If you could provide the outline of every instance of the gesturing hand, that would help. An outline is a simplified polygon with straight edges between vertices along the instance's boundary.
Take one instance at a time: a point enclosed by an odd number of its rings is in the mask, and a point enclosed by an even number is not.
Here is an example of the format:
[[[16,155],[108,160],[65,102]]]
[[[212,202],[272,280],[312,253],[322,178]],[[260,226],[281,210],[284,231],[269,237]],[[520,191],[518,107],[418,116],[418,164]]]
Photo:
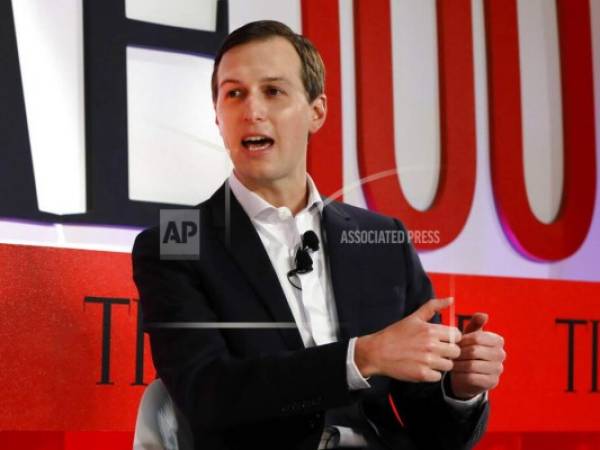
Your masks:
[[[453,393],[457,398],[468,399],[497,386],[500,376],[503,371],[503,363],[506,357],[504,349],[504,339],[500,335],[483,330],[483,326],[487,323],[488,315],[483,313],[475,313],[464,331],[463,337],[459,344],[460,350],[460,355],[454,362],[454,367],[450,374],[450,380]]]
[[[355,360],[361,374],[366,377],[378,374],[385,375],[400,380],[418,382],[422,381],[433,382],[441,380],[441,371],[450,371],[453,367],[452,360],[458,357],[461,349],[455,343],[461,341],[461,333],[457,328],[427,322],[437,313],[450,305],[454,299],[432,299],[410,315],[378,332],[358,338],[355,349]]]

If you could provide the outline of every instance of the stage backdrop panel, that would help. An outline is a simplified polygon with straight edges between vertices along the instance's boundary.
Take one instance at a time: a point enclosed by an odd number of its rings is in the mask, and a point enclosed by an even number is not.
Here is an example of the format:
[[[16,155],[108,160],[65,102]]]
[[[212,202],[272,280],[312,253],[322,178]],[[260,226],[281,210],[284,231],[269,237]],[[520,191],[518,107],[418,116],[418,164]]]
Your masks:
[[[0,147],[3,157],[0,166],[0,394],[0,449],[130,449],[137,405],[144,388],[155,376],[131,274],[130,249],[141,228],[158,222],[160,209],[196,204],[210,196],[229,174],[232,165],[215,124],[209,82],[214,54],[226,33],[254,19],[277,19],[311,38],[320,50],[327,67],[328,120],[309,145],[308,168],[323,195],[398,217],[406,224],[439,296],[455,295],[457,308],[443,320],[463,325],[476,310],[490,313],[489,329],[505,336],[508,355],[500,387],[491,392],[492,410],[489,431],[478,449],[600,449],[600,406],[598,364],[600,309],[600,199],[600,0],[187,0],[159,1],[12,0],[0,2]]]

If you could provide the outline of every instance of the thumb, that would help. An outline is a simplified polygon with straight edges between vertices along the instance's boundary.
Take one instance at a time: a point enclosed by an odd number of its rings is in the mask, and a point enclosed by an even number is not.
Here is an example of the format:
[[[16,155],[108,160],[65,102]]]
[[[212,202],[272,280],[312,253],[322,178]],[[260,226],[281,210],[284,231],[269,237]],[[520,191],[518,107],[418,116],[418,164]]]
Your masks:
[[[454,302],[454,298],[450,297],[449,298],[437,299],[432,299],[427,302],[412,314],[424,321],[429,321],[437,313],[446,308]]]
[[[464,330],[464,334],[465,334],[477,331],[483,328],[483,326],[487,323],[488,319],[488,314],[479,312],[474,314]]]

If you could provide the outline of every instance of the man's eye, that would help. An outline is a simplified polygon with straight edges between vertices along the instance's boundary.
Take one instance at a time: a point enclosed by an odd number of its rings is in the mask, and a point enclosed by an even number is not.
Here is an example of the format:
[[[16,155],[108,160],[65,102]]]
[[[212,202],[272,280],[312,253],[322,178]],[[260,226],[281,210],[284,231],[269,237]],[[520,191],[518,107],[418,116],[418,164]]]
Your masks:
[[[233,89],[235,90],[230,90],[226,92],[226,97],[231,98],[235,98],[240,96],[240,90],[238,89]]]
[[[268,87],[266,90],[267,95],[270,96],[276,96],[281,94],[283,92],[279,89],[274,87]]]

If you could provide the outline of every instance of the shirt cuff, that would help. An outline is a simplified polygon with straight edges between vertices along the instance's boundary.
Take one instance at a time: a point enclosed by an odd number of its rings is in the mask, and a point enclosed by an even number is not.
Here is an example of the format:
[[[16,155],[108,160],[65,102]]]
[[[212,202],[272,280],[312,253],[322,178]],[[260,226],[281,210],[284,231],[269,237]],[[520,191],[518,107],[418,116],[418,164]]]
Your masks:
[[[474,408],[479,406],[483,403],[488,400],[488,392],[486,391],[470,399],[459,399],[451,397],[446,393],[445,386],[445,378],[448,372],[444,372],[441,382],[442,391],[445,402],[450,405],[457,410],[466,412]]]
[[[365,378],[363,377],[355,363],[354,356],[357,337],[355,337],[350,339],[348,347],[346,362],[347,383],[350,390],[358,390],[370,388],[371,386]]]

